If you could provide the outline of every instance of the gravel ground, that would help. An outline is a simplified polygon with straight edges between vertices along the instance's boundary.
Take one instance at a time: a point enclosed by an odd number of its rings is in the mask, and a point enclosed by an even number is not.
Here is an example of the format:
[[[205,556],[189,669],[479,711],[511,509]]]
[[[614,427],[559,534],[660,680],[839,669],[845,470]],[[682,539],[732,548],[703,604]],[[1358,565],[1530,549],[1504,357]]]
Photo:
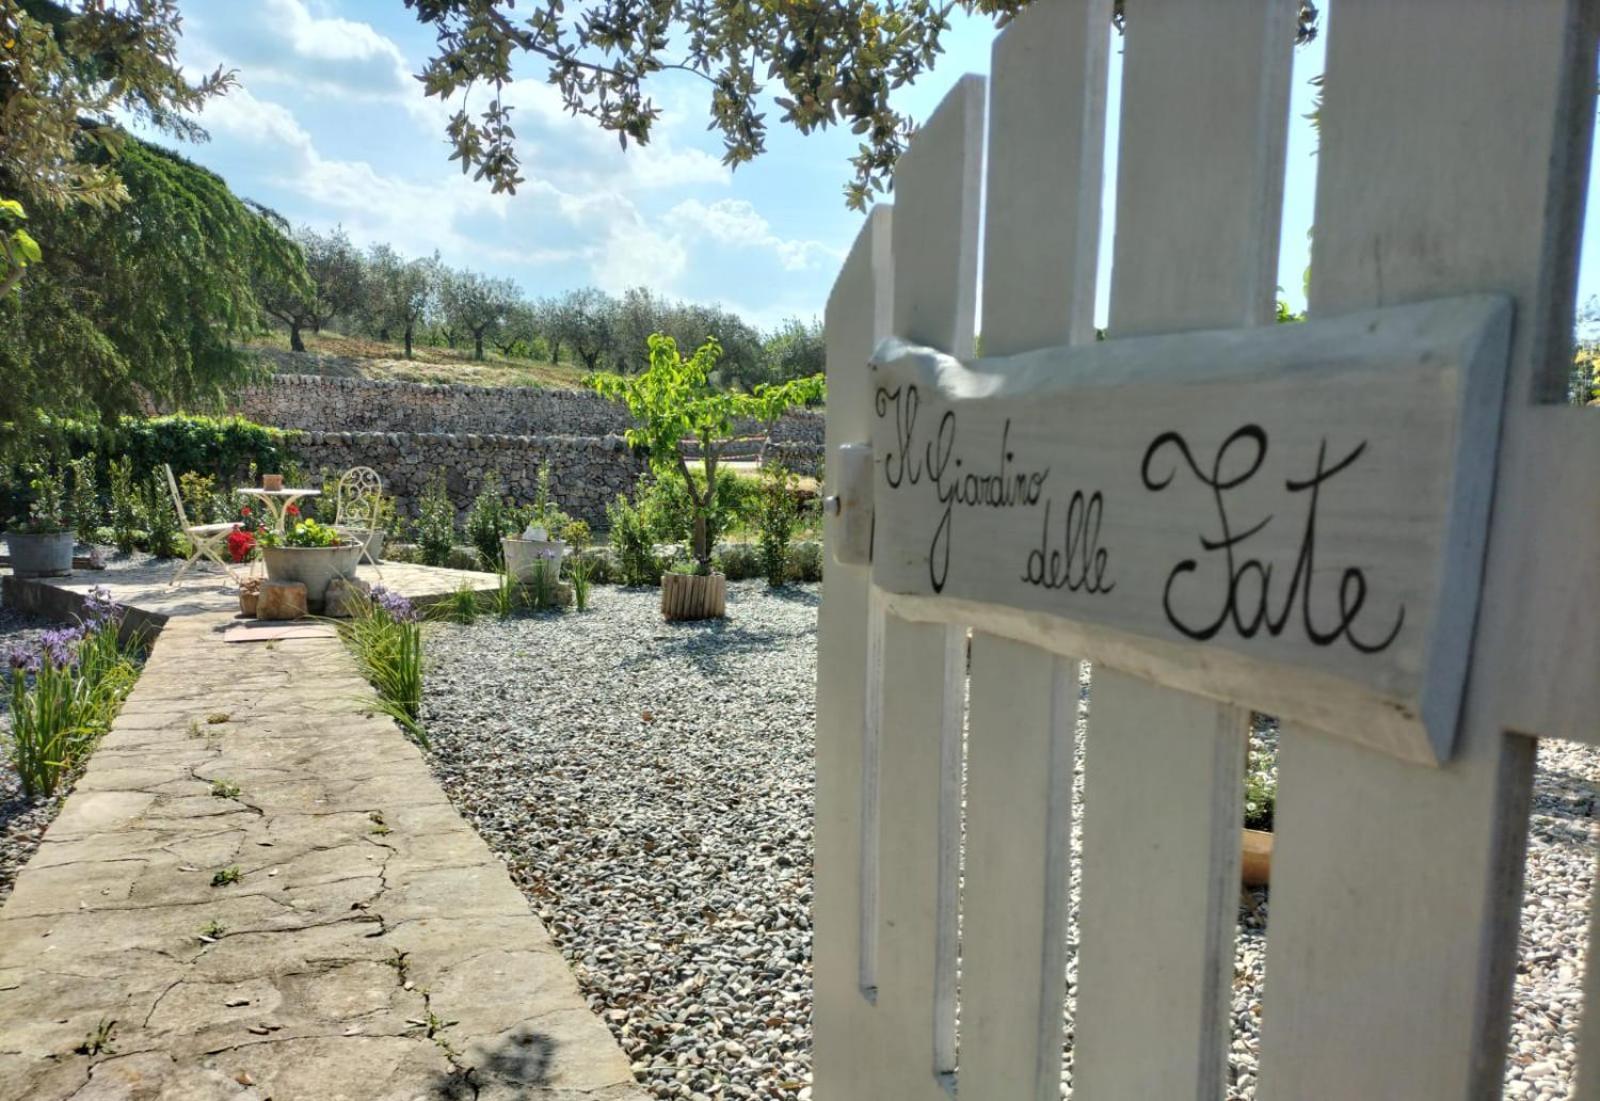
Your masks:
[[[644,1085],[658,1098],[809,1097],[810,929],[816,588],[774,597],[758,583],[731,584],[729,622],[670,626],[659,619],[656,594],[597,587],[591,612],[441,627],[429,644],[437,662],[428,687],[425,718],[435,743],[434,766],[449,792],[508,865],[572,963],[591,1005],[617,1034]],[[1537,1099],[1566,1098],[1571,1088],[1600,788],[1600,750],[1559,743],[1541,745],[1534,803],[1507,1097]],[[1254,1098],[1268,906],[1265,890],[1242,894],[1237,946],[1231,1098]]]

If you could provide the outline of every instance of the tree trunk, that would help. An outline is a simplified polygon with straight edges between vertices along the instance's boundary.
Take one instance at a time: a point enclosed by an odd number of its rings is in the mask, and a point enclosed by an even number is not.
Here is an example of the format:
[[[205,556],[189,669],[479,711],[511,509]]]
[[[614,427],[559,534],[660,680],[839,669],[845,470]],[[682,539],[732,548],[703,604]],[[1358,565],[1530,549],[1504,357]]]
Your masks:
[[[481,361],[485,359],[483,334],[483,330],[478,330],[474,332],[474,358]]]
[[[405,326],[404,335],[404,357],[409,360],[413,358],[413,325],[409,323]]]
[[[693,551],[698,564],[698,573],[704,575],[710,573],[710,557],[707,545],[707,521],[705,505],[698,505],[695,512],[693,528]],[[691,489],[691,500],[693,494]]]
[[[301,335],[301,322],[295,321],[290,323],[290,342],[291,350],[295,352],[305,352],[306,348]]]
[[[550,351],[550,362],[556,364],[560,364],[560,356],[561,344],[560,340],[548,340]]]

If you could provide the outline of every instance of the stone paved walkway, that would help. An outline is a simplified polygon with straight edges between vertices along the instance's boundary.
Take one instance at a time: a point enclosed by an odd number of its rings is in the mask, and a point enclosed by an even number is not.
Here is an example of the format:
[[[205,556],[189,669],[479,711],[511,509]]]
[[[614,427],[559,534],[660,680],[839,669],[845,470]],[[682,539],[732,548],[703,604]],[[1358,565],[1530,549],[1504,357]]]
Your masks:
[[[479,1098],[483,1101],[617,1101],[638,1098],[626,1058],[583,1001],[566,965],[495,857],[446,801],[418,752],[387,718],[363,710],[372,695],[337,640],[319,639],[228,645],[218,637],[227,615],[204,613],[172,617],[127,704],[0,913],[0,1100],[9,1101],[148,1099],[287,1101],[398,1101]]]

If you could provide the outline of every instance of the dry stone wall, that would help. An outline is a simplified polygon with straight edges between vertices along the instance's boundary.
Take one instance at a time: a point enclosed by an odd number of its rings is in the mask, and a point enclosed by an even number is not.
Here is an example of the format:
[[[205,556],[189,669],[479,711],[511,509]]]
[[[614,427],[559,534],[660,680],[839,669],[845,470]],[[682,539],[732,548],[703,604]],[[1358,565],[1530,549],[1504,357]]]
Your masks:
[[[587,391],[440,385],[281,373],[243,391],[230,409],[254,421],[300,432],[296,450],[307,468],[339,470],[361,464],[379,472],[403,516],[414,516],[424,484],[436,469],[443,472],[453,503],[463,512],[478,492],[488,471],[498,470],[513,499],[531,501],[541,464],[551,464],[553,494],[565,510],[597,527],[605,526],[605,507],[619,493],[631,493],[646,465],[621,438],[633,422],[624,407]],[[750,456],[775,457],[800,474],[817,474],[823,454],[823,415],[803,410],[783,418],[769,431],[755,422],[735,425],[735,435],[760,438]]]
[[[528,503],[534,499],[540,466],[550,464],[552,495],[565,511],[599,529],[605,526],[605,506],[620,493],[630,494],[648,466],[619,436],[520,436],[491,434],[407,433],[314,431],[302,433],[294,444],[297,455],[312,472],[324,467],[337,471],[362,464],[378,470],[402,515],[414,517],[425,485],[435,471],[442,471],[453,502],[461,512],[469,506],[490,471],[497,471],[511,498]]]

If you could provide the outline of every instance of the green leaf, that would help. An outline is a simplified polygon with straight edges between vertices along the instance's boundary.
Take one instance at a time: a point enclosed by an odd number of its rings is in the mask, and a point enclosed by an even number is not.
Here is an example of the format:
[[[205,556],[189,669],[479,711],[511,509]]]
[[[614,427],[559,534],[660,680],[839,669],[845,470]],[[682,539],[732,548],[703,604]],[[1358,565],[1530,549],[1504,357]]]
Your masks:
[[[12,234],[12,239],[21,258],[22,266],[39,262],[42,258],[42,251],[34,239],[23,230],[15,230]]]
[[[10,199],[0,199],[0,212],[6,213],[25,221],[27,217],[25,210],[19,201]]]

